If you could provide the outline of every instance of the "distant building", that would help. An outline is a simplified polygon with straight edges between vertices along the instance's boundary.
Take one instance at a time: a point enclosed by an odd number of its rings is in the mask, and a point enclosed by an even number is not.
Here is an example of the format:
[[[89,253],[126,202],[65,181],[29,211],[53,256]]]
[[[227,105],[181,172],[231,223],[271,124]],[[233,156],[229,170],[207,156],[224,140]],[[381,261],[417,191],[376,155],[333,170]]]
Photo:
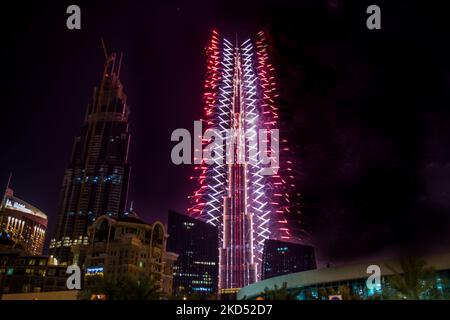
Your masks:
[[[77,300],[79,291],[77,290],[67,290],[63,291],[40,292],[22,293],[3,294],[0,300],[21,300],[19,301],[28,300],[52,300],[50,301],[59,300]]]
[[[177,260],[179,255],[173,252],[165,252],[165,254],[163,260],[164,264],[163,265],[164,270],[163,271],[161,284],[163,293],[167,294],[168,295],[172,295],[173,291],[173,280],[174,264],[175,264]]]
[[[300,244],[292,243],[270,239],[266,239],[264,244],[262,274],[262,280],[286,274],[316,269],[316,263],[314,249],[313,247]]]
[[[11,240],[11,249],[18,247],[22,248],[28,255],[41,255],[43,251],[47,226],[47,215],[40,210],[25,201],[15,197],[12,189],[8,188],[7,189],[0,207],[0,237],[6,240]],[[0,253],[6,249],[0,247]],[[3,245],[7,244],[3,240]]]
[[[59,210],[55,232],[50,242],[50,253],[62,264],[83,263],[75,255],[77,251],[83,251],[88,244],[87,228],[101,215],[118,216],[125,212],[130,170],[128,162],[128,151],[130,136],[128,129],[128,118],[129,112],[126,95],[119,77],[120,71],[121,58],[116,60],[116,53],[111,53],[106,59],[99,87],[94,90],[92,101],[88,106],[84,123],[80,133],[75,139],[71,159],[63,178],[60,196]]]
[[[25,256],[15,253],[10,253],[6,254],[0,254],[0,294],[11,293],[23,293],[59,291],[67,290],[66,283],[68,275],[66,273],[66,267],[52,264],[52,259],[47,256]]]
[[[174,266],[174,284],[173,286],[174,294],[184,294],[188,295],[192,294],[207,295],[216,294],[218,289],[218,229],[214,226],[182,214],[173,211],[169,211],[168,222],[168,250],[179,254],[179,257]]]
[[[170,282],[173,262],[178,256],[172,253],[166,252],[166,245],[167,235],[161,222],[147,223],[138,218],[135,213],[130,213],[119,218],[112,218],[106,215],[100,217],[95,222],[88,230],[89,236],[89,245],[85,261],[85,285],[90,286],[94,284],[97,276],[133,276],[137,278],[140,274],[148,276],[156,281],[163,291],[171,289],[172,285]],[[169,274],[167,276],[163,275],[166,270]]]

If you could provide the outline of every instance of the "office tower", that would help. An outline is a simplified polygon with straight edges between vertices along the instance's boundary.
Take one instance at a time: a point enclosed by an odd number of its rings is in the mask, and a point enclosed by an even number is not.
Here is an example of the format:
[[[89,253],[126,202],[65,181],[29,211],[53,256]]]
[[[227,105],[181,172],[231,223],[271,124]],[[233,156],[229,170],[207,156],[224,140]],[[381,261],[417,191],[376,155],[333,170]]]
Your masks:
[[[212,225],[190,217],[173,211],[169,211],[168,220],[168,230],[169,236],[167,246],[169,251],[177,253],[179,256],[174,266],[173,293],[180,295],[187,295],[196,294],[206,296],[217,293],[218,277],[218,229]]]
[[[202,144],[194,147],[194,161],[201,157],[201,161],[197,167],[199,187],[191,198],[193,203],[189,210],[189,214],[219,228],[219,290],[229,293],[254,282],[261,278],[262,255],[264,240],[270,237],[291,240],[292,236],[287,217],[294,213],[290,189],[294,187],[291,168],[292,162],[278,154],[286,149],[286,139],[282,139],[278,133],[278,121],[277,97],[274,69],[269,61],[267,44],[263,31],[257,34],[255,41],[250,40],[233,44],[214,31],[207,49],[207,71],[204,89],[204,117],[201,124],[206,125],[205,132],[212,129],[222,138],[203,136]],[[213,156],[205,158],[205,150],[213,146],[222,153],[222,157]],[[264,161],[264,154],[269,161]],[[225,144],[219,142],[224,138]]]
[[[75,140],[70,163],[65,172],[61,191],[58,220],[54,236],[51,240],[50,247],[50,253],[61,263],[72,263],[75,257],[74,253],[83,251],[88,243],[87,227],[101,215],[117,216],[122,214],[125,210],[130,170],[127,157],[130,137],[128,130],[128,112],[127,100],[120,78],[121,58],[116,60],[116,53],[107,54],[105,49],[106,60],[99,88],[95,88],[92,101],[88,106],[81,133]]]
[[[271,239],[267,239],[264,244],[262,278],[265,279],[286,274],[316,269],[316,264],[314,248],[310,246],[300,244],[281,241]]]

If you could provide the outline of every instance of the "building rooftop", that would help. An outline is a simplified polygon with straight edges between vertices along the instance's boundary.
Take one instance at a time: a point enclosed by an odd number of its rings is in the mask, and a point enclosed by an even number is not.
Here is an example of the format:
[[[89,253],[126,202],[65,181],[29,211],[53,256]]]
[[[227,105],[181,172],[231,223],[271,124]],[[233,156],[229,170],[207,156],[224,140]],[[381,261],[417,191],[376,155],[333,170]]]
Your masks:
[[[31,215],[38,217],[42,219],[47,220],[47,215],[39,209],[23,200],[19,198],[14,196],[12,189],[9,189],[8,192],[4,195],[4,199],[1,205],[0,209],[5,209],[12,210]]]
[[[366,272],[369,265],[379,265],[382,276],[393,275],[391,268],[400,271],[399,261],[391,261],[377,261],[362,263],[354,263],[342,266],[329,268],[324,268],[294,273],[284,275],[271,278],[257,282],[242,288],[237,295],[237,299],[250,298],[259,296],[261,292],[264,292],[265,288],[272,288],[276,285],[280,288],[285,282],[288,288],[296,288],[325,283],[362,279],[367,279],[370,274]],[[431,256],[424,258],[429,266],[431,266],[436,270],[450,270],[450,253]]]
[[[149,223],[144,221],[138,217],[137,213],[133,211],[131,211],[126,213],[122,216],[115,220],[119,222],[126,222],[131,223],[144,224],[149,225]]]

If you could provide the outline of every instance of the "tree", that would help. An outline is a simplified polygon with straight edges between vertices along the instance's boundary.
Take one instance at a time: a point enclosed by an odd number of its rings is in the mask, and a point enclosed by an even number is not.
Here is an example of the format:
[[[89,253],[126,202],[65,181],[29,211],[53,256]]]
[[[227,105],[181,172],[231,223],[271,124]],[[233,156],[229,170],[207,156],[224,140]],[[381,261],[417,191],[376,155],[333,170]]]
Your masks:
[[[299,293],[300,293],[300,289],[292,289],[288,290],[287,287],[287,282],[283,282],[282,286],[280,287],[276,286],[275,284],[273,289],[269,289],[267,286],[262,294],[267,300],[295,300]]]
[[[338,291],[341,296],[342,296],[342,300],[353,300],[353,297],[350,288],[347,286],[343,285],[339,287]]]
[[[147,276],[141,275],[136,279],[133,277],[126,277],[123,279],[124,291],[127,293],[123,300],[158,300],[161,295],[160,289],[155,280]]]
[[[383,294],[383,298],[392,299],[418,300],[427,298],[426,295],[433,291],[436,284],[436,273],[432,267],[427,267],[424,259],[412,257],[402,257],[399,262],[401,270],[398,271],[390,265],[386,265],[394,274],[387,279],[387,290],[384,290]]]
[[[106,296],[107,300],[154,300],[159,299],[161,295],[159,287],[155,281],[149,277],[141,274],[138,278],[128,275],[119,277],[114,275],[104,276],[96,278],[94,286],[83,291],[79,294],[79,299],[89,299],[94,294],[102,294]]]
[[[327,288],[321,287],[318,290],[318,300],[328,300],[328,293],[326,289]]]
[[[429,299],[436,300],[450,300],[450,290],[449,279],[445,277],[443,278],[436,279],[436,282],[432,289],[429,292],[429,296],[428,294]]]

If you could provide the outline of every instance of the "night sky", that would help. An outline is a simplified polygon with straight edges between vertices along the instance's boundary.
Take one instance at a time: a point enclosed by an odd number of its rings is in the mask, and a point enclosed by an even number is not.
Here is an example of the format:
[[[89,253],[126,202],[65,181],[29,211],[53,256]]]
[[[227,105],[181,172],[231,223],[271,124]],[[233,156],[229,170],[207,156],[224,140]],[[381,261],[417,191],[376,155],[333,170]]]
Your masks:
[[[187,197],[195,186],[188,179],[193,173],[193,166],[175,166],[170,161],[171,132],[178,127],[193,130],[193,121],[200,119],[202,89],[205,71],[204,49],[213,28],[233,40],[237,32],[242,40],[264,28],[269,37],[273,62],[277,69],[284,131],[293,145],[298,146],[297,162],[302,200],[302,220],[310,235],[320,261],[338,263],[345,261],[375,258],[412,251],[425,254],[448,248],[450,241],[450,74],[449,27],[446,23],[446,8],[424,1],[305,1],[195,1],[88,1],[21,3],[14,8],[2,9],[0,62],[1,68],[0,185],[6,185],[9,172],[13,172],[12,186],[16,195],[43,210],[49,217],[48,239],[52,236],[56,218],[59,193],[65,168],[69,161],[74,138],[79,132],[94,88],[100,80],[104,59],[100,41],[103,36],[109,51],[124,51],[121,77],[131,110],[130,129],[132,136],[130,149],[131,179],[129,197],[139,215],[146,220],[165,219],[168,209],[184,212],[188,205]],[[74,31],[66,29],[66,7],[77,3],[82,9],[82,29]],[[371,31],[366,28],[366,9],[369,4],[379,4],[382,12],[382,29]]]

